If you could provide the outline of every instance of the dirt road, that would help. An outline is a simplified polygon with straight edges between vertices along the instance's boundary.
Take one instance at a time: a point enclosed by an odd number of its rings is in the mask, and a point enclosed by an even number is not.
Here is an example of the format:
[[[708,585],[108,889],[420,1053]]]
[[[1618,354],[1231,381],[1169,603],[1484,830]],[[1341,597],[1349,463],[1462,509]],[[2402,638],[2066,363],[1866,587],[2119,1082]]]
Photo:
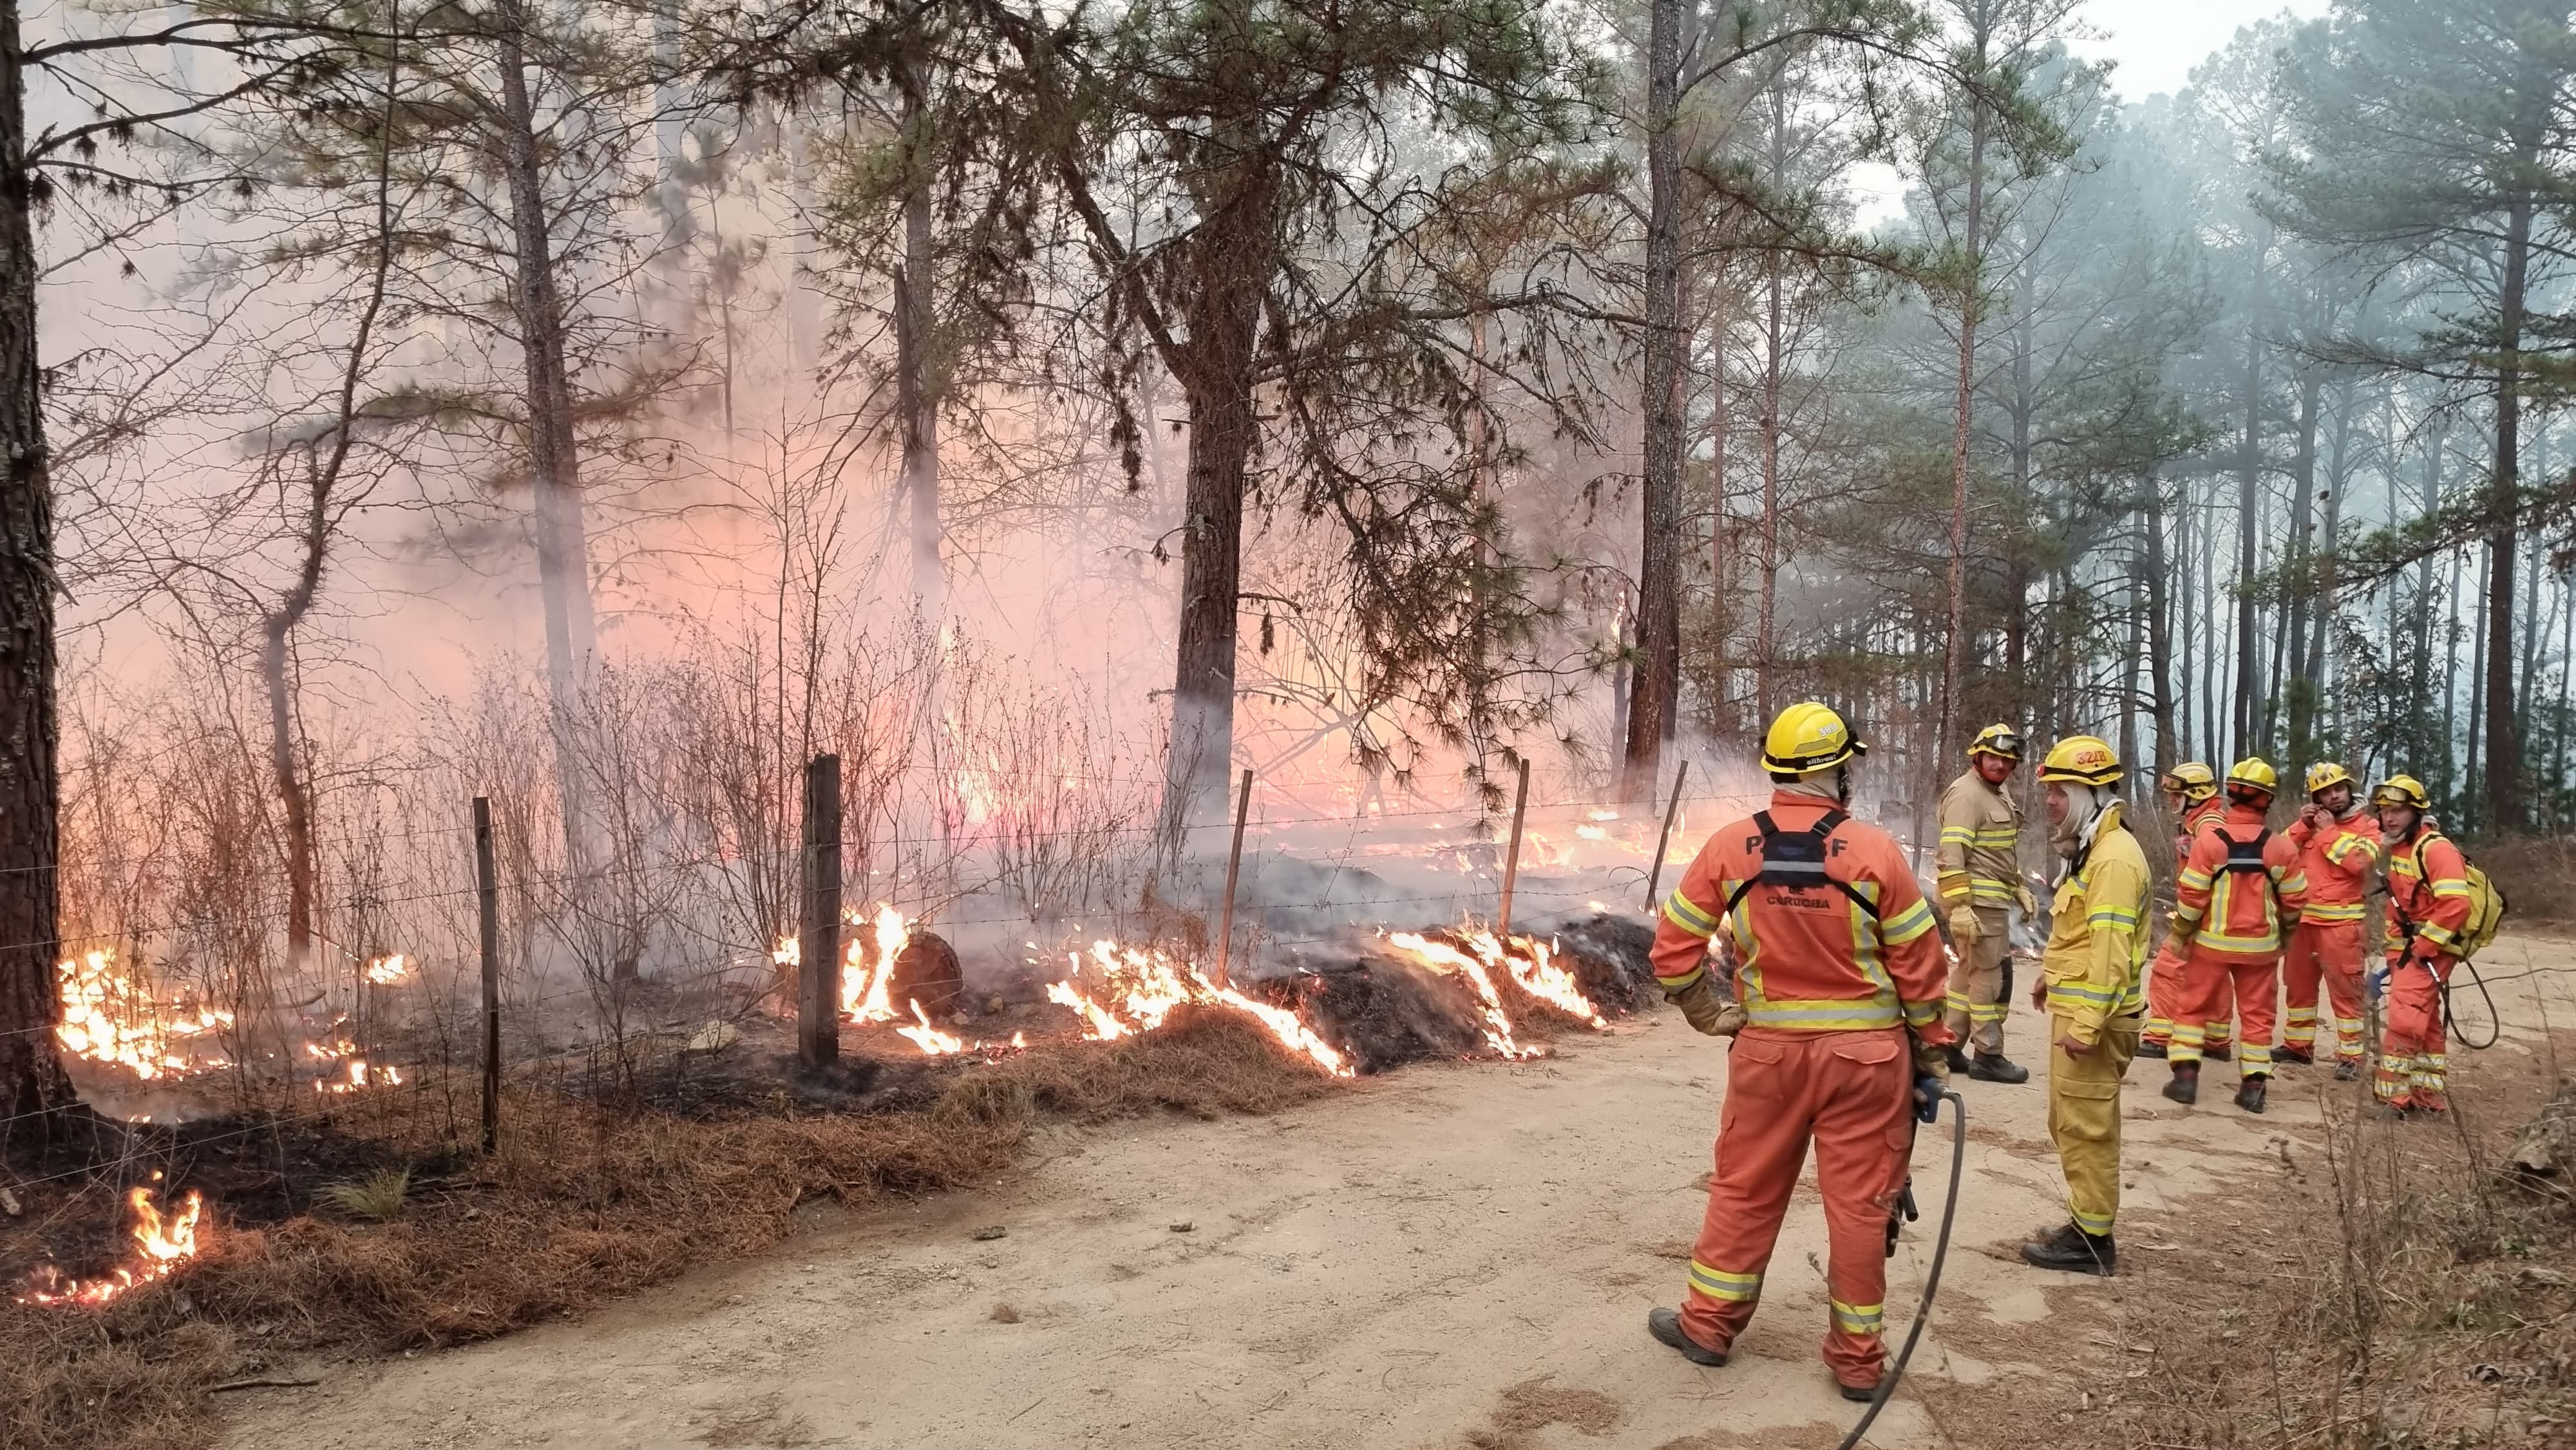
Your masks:
[[[1678,1295],[1724,1076],[1724,1050],[1668,1017],[1567,1046],[1551,1062],[1413,1068],[1279,1118],[1147,1123],[1049,1136],[1032,1163],[993,1189],[817,1225],[773,1259],[713,1269],[598,1315],[459,1352],[342,1369],[318,1389],[269,1393],[237,1413],[228,1443],[238,1447],[1118,1446],[1661,1447],[1828,1445],[1851,1418],[1815,1356],[1825,1321],[1821,1219],[1803,1187],[1769,1272],[1764,1306],[1726,1369],[1697,1369],[1645,1338],[1645,1311]],[[1968,1183],[1944,1291],[1914,1371],[1933,1401],[1902,1393],[1872,1438],[1887,1447],[1975,1439],[1972,1426],[1935,1426],[1941,1381],[2039,1374],[2053,1340],[2101,1338],[2123,1316],[2124,1283],[2048,1277],[2019,1265],[2011,1246],[2060,1214],[2037,1081],[2019,1088],[1964,1083],[1971,1123]],[[2241,1115],[2216,1091],[2188,1113],[2157,1098],[2160,1064],[2132,1070],[2125,1255],[2155,1255],[2219,1207],[2218,1188],[2256,1184],[2318,1129],[2321,1070],[2288,1069],[2264,1118]],[[2575,957],[2564,943],[2504,940],[2490,954],[2513,1053],[2545,1022],[2576,1023]],[[1891,1264],[1890,1344],[1911,1318],[1934,1227],[1927,1216]],[[1918,1176],[1934,1200],[1947,1163],[1946,1126],[1918,1147]],[[2023,1006],[2009,1025],[2011,1047],[2036,1060],[2040,1021]]]

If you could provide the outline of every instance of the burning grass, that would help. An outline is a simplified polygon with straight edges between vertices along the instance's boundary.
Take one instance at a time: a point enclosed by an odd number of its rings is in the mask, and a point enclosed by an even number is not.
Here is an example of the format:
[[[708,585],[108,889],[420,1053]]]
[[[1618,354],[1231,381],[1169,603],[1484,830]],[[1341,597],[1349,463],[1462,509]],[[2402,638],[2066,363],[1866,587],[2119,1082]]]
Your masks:
[[[406,1097],[413,1109],[353,1116],[379,1153],[429,1168],[407,1178],[401,1203],[382,1215],[322,1205],[267,1224],[209,1224],[186,1276],[80,1311],[0,1304],[0,1441],[15,1450],[185,1447],[212,1434],[214,1387],[302,1357],[455,1345],[576,1312],[701,1264],[760,1252],[789,1233],[799,1203],[823,1197],[854,1206],[986,1181],[1010,1164],[1041,1113],[1093,1120],[1168,1109],[1198,1115],[1271,1112],[1334,1091],[1335,1082],[1243,1015],[1182,1005],[1161,1030],[1120,1042],[1066,1045],[962,1072],[927,1110],[862,1116],[686,1118],[657,1113],[629,1114],[533,1087],[512,1093],[501,1151],[483,1160],[456,1160],[430,1093]],[[27,1206],[30,1220],[80,1218],[94,1192]]]

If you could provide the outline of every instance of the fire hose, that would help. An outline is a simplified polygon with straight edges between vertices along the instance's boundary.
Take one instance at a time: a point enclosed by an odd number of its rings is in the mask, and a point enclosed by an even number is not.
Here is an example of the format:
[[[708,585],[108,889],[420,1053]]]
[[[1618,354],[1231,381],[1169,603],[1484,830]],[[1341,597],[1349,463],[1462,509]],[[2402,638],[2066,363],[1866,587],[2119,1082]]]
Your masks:
[[[1838,1445],[1837,1450],[1853,1450],[1893,1394],[1920,1339],[1938,1289],[1960,1197],[1963,1179],[1966,1143],[1964,1101],[1954,1090],[1941,1088],[1931,1110],[1937,1114],[1937,1099],[1951,1103],[1954,1135],[1953,1155],[1947,1194],[1919,1306],[1904,1341],[1857,1423]]]

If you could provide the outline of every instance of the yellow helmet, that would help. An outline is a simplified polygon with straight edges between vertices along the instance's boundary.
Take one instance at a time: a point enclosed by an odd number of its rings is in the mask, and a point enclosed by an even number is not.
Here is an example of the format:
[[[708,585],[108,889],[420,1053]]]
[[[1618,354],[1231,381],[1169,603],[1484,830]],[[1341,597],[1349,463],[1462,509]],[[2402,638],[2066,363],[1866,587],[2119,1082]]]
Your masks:
[[[2023,757],[2024,740],[2018,731],[2008,724],[1998,722],[1982,729],[1973,740],[1968,751],[1971,758],[1981,754],[1987,754],[2017,765]]]
[[[1777,776],[1799,776],[1827,770],[1866,753],[1866,747],[1838,712],[1823,703],[1809,701],[1790,705],[1779,713],[1766,734],[1762,763],[1765,771]]]
[[[2371,799],[2372,806],[2400,806],[2426,812],[2432,806],[2429,796],[2422,784],[2411,776],[2401,774],[2391,777],[2372,790]]]
[[[2226,776],[2226,785],[2232,797],[2247,794],[2258,794],[2267,799],[2278,794],[2278,774],[2274,767],[2259,757],[2248,757],[2235,763]]]
[[[2162,789],[2181,795],[2189,802],[2204,801],[2216,795],[2219,787],[2216,775],[2206,763],[2186,762],[2177,765],[2164,774],[2160,783]]]
[[[2352,777],[2344,767],[2335,762],[2320,762],[2310,766],[2306,772],[2304,786],[2306,794],[2312,797],[2323,791],[2336,785],[2352,785]]]
[[[2080,735],[2061,739],[2050,748],[2038,773],[2042,782],[2071,782],[2100,787],[2114,786],[2125,773],[2116,753],[2107,742],[2096,736]]]

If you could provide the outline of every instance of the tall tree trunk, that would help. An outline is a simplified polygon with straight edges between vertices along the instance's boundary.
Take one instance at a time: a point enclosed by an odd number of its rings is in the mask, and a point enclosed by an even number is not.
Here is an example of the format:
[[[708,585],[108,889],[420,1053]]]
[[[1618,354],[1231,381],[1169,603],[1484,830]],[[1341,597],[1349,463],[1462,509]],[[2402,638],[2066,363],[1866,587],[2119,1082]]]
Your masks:
[[[2312,368],[2300,376],[2290,527],[2290,566],[2285,583],[2286,639],[2279,652],[2277,670],[2284,682],[2288,758],[2291,764],[2304,764],[2314,759],[2313,718],[2316,697],[2313,677],[2306,671],[2310,656],[2307,634],[2316,605],[2313,528],[2316,498],[2316,467],[2323,380]]]
[[[2173,677],[2173,649],[2161,481],[2151,477],[2146,482],[2143,516],[2143,575],[2135,583],[2145,591],[2152,712],[2155,734],[2155,769],[2159,778],[2178,762],[2180,747],[2175,726],[2175,707],[2171,689]]]
[[[2499,704],[2485,718],[2485,830],[2495,834],[2517,833],[2525,823],[2520,723],[2509,704],[2514,698],[2514,608],[2518,518],[2521,367],[2519,353],[2523,332],[2534,207],[2528,194],[2518,194],[2509,209],[2503,285],[2499,296],[2500,344],[2495,429],[2494,472],[2489,505],[2488,541],[2489,569],[2482,622],[2485,697]]]
[[[516,256],[515,306],[527,376],[526,409],[534,501],[534,530],[548,665],[547,672],[568,870],[577,880],[589,871],[595,854],[576,734],[592,676],[595,634],[562,305],[552,258],[551,228],[542,186],[536,127],[526,68],[527,0],[499,0],[500,77],[504,103],[503,157]]]
[[[1650,198],[1646,247],[1643,358],[1642,538],[1638,584],[1638,670],[1628,715],[1620,798],[1639,801],[1652,796],[1662,748],[1676,718],[1679,677],[1678,537],[1683,420],[1680,387],[1685,337],[1681,324],[1680,217],[1682,191],[1677,114],[1682,16],[1681,0],[1650,0],[1646,147]]]
[[[1725,351],[1730,322],[1722,275],[1716,293],[1717,310],[1711,322],[1710,385],[1711,407],[1710,421],[1712,510],[1711,561],[1713,586],[1711,623],[1717,651],[1716,672],[1720,729],[1732,729],[1735,722],[1730,655],[1735,621],[1730,612],[1728,555],[1729,547],[1730,498],[1727,474],[1728,450],[1728,403],[1726,394]]]
[[[935,366],[931,336],[936,284],[931,231],[930,125],[923,82],[917,68],[908,63],[902,90],[902,124],[904,132],[904,260],[896,280],[897,406],[900,416],[902,481],[909,501],[913,598],[920,619],[935,632],[944,618],[943,534],[938,427],[939,387],[931,375]]]
[[[2464,803],[2463,814],[2471,818],[2463,824],[2473,831],[2479,829],[2481,815],[2490,828],[2493,820],[2489,805],[2480,789],[2482,778],[2482,730],[2489,700],[2487,672],[2477,667],[2488,658],[2489,617],[2485,611],[2478,612],[2472,631],[2470,699],[2465,749]],[[2490,595],[2495,559],[2492,547],[2481,560],[2479,584],[2471,598],[2482,601]]]
[[[297,576],[285,595],[263,616],[260,664],[268,714],[270,763],[282,810],[289,895],[287,926],[289,969],[300,973],[311,963],[318,864],[313,828],[313,798],[297,720],[291,653],[294,635],[316,604],[336,527],[341,483],[354,442],[359,412],[359,390],[367,372],[368,354],[385,301],[396,242],[390,177],[393,113],[399,98],[399,53],[389,55],[385,80],[386,116],[378,140],[374,255],[367,294],[356,321],[338,391],[335,425],[319,458],[308,455],[308,488],[299,542],[301,550]],[[387,33],[399,34],[399,14],[390,14]]]
[[[2258,485],[2262,450],[2261,329],[2268,289],[2268,253],[2272,230],[2264,227],[2254,252],[2254,305],[2245,330],[2241,436],[2238,463],[2239,499],[2239,546],[2235,586],[2236,658],[2233,703],[2234,756],[2247,755],[2258,749],[2255,693],[2260,679],[2256,603]]]
[[[657,172],[653,201],[661,221],[651,272],[659,315],[655,320],[675,342],[684,345],[695,336],[690,245],[695,231],[685,154],[686,115],[679,87],[683,0],[657,0],[652,9],[655,74],[653,126]]]
[[[1952,504],[1948,544],[1947,603],[1941,699],[1938,711],[1936,753],[1946,750],[1958,733],[1964,638],[1966,569],[1969,535],[1969,488],[1977,332],[1983,301],[1983,238],[1988,117],[1984,104],[1972,98],[1967,201],[1965,219],[1966,251],[1959,304],[1952,446]],[[1989,36],[1982,24],[1976,31],[1973,64],[1978,78],[1984,78]]]
[[[1775,695],[1777,644],[1777,604],[1782,386],[1785,333],[1784,281],[1780,254],[1775,249],[1766,255],[1767,291],[1761,433],[1764,521],[1762,587],[1757,648],[1760,672],[1759,722],[1765,726],[1777,706]],[[1785,77],[1773,82],[1770,145],[1771,182],[1776,190],[1784,185],[1786,160]]]
[[[37,262],[30,218],[32,179],[26,165],[25,81],[17,0],[0,0],[0,381],[0,445],[5,445],[5,482],[0,482],[0,1154],[31,1137],[39,1148],[50,1139],[57,1112],[76,1100],[59,1060],[53,1026],[60,1020],[54,973],[59,946],[57,723],[55,709],[54,563],[49,458],[43,425],[36,312]]]
[[[1190,420],[1184,507],[1182,591],[1164,820],[1167,841],[1176,848],[1187,828],[1223,823],[1229,804],[1244,502],[1259,423],[1254,397],[1255,347],[1263,302],[1277,267],[1275,182],[1254,163],[1223,179],[1233,183],[1201,225],[1202,240],[1188,252],[1187,292],[1182,305],[1188,336],[1169,359],[1187,401]],[[1222,154],[1257,157],[1258,140],[1245,125],[1220,148]]]

